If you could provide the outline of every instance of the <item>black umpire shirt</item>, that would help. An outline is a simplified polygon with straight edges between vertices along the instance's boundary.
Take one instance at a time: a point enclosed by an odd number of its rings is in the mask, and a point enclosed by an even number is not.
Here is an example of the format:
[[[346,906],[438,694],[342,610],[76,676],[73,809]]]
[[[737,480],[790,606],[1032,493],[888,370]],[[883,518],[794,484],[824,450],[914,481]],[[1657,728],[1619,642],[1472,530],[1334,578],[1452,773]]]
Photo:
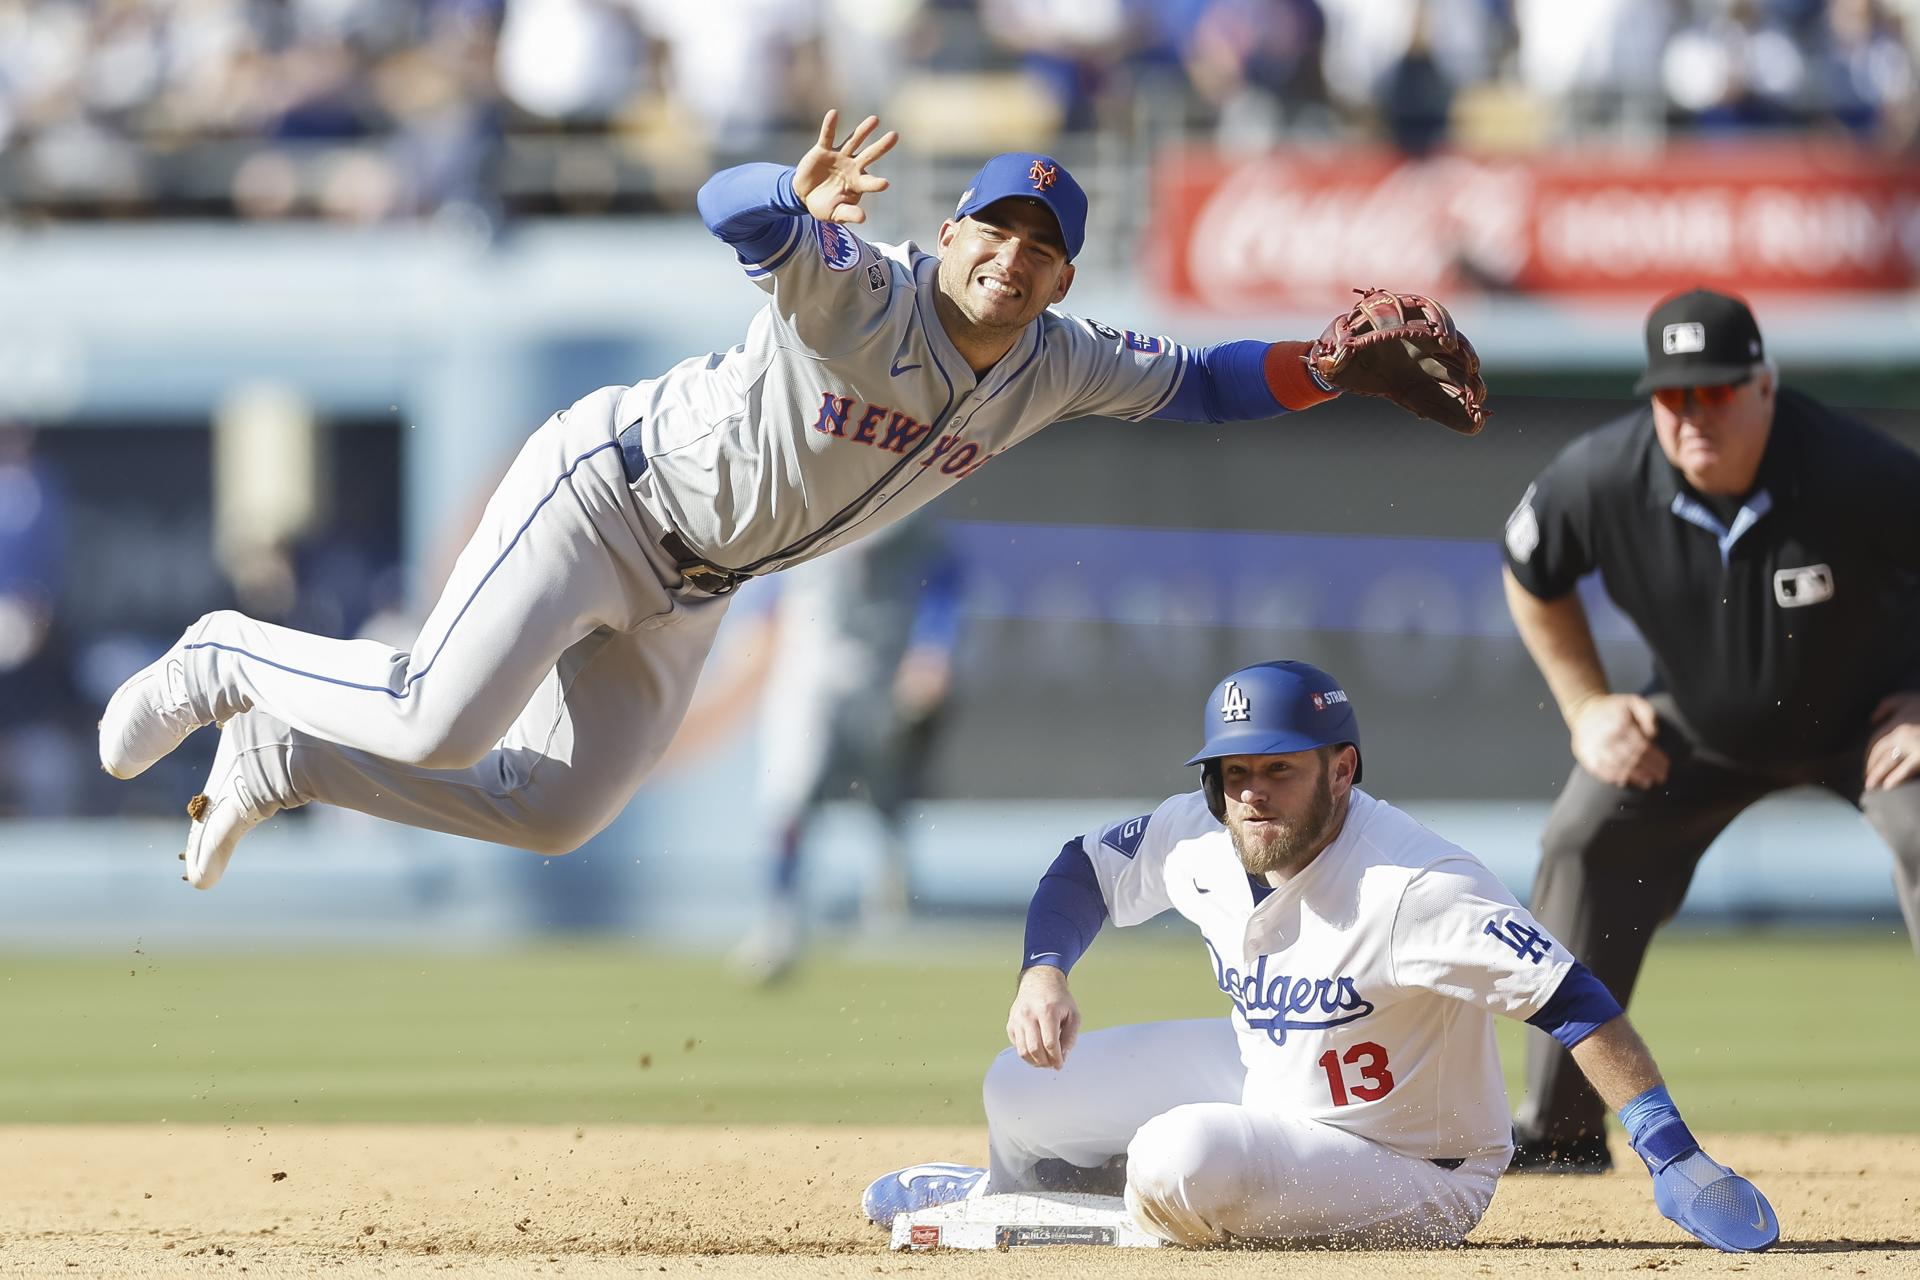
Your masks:
[[[1683,731],[1715,754],[1761,767],[1843,750],[1863,741],[1872,710],[1887,693],[1920,688],[1920,457],[1872,428],[1783,387],[1754,490],[1741,502],[1701,498],[1658,446],[1650,405],[1575,439],[1540,475],[1507,522],[1506,561],[1520,584],[1542,600],[1563,597],[1596,568],[1611,599],[1635,624],[1654,656],[1653,691],[1665,690],[1679,707]]]

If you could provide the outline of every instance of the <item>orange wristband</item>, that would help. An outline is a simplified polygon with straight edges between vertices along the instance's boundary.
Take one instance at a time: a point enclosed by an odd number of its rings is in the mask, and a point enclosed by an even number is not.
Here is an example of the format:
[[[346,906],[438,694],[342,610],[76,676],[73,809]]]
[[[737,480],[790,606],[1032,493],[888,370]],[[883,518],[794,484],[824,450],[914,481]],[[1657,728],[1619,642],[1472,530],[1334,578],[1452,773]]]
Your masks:
[[[1263,372],[1269,389],[1282,406],[1290,411],[1300,411],[1336,397],[1339,392],[1323,390],[1312,376],[1303,358],[1312,344],[1302,341],[1286,341],[1269,344],[1263,363]]]

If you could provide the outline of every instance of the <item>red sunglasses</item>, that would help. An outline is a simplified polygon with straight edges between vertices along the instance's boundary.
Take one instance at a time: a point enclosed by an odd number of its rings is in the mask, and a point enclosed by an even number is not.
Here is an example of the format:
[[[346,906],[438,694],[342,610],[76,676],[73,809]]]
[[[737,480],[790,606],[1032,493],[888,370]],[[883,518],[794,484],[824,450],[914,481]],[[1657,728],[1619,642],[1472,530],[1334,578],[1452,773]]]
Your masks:
[[[1718,409],[1731,402],[1734,397],[1747,380],[1732,383],[1687,387],[1663,388],[1653,392],[1653,398],[1670,412],[1678,413],[1683,410],[1687,398],[1690,394],[1701,406],[1710,409]]]

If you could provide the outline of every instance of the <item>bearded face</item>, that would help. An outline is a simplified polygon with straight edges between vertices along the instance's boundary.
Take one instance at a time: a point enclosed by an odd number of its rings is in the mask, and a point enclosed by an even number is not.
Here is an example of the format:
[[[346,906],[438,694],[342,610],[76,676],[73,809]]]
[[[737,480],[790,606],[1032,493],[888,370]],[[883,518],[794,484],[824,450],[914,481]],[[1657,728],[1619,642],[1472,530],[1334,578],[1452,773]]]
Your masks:
[[[1336,800],[1335,772],[1342,767],[1343,747],[1267,756],[1226,757],[1220,763],[1226,802],[1226,827],[1246,873],[1259,879],[1274,871],[1289,875],[1305,867],[1337,833],[1344,817],[1349,786],[1342,785]],[[1341,778],[1344,785],[1351,778],[1350,771]]]

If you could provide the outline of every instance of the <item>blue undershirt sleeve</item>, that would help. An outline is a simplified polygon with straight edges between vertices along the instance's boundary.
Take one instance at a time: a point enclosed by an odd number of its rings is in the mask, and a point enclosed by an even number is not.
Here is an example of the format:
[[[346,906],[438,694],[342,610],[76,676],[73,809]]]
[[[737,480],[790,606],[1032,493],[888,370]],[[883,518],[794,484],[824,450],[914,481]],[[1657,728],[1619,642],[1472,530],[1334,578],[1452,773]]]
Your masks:
[[[1254,340],[1243,340],[1209,346],[1193,352],[1180,376],[1180,381],[1167,405],[1154,413],[1154,418],[1193,422],[1222,422],[1266,419],[1288,412],[1271,390],[1263,366],[1270,343]]]
[[[793,219],[806,214],[806,208],[793,189],[794,168],[761,161],[726,169],[710,178],[697,193],[697,206],[704,222],[714,235],[734,248],[743,264],[764,263],[787,243],[791,236]]]
[[[1031,900],[1027,917],[1021,969],[1047,964],[1068,973],[1085,952],[1108,917],[1107,906],[1091,862],[1077,838],[1068,842],[1045,874]]]
[[[1605,986],[1582,964],[1576,961],[1562,980],[1556,992],[1538,1012],[1527,1020],[1528,1024],[1547,1032],[1565,1048],[1571,1049],[1600,1027],[1622,1015],[1621,1007]]]

